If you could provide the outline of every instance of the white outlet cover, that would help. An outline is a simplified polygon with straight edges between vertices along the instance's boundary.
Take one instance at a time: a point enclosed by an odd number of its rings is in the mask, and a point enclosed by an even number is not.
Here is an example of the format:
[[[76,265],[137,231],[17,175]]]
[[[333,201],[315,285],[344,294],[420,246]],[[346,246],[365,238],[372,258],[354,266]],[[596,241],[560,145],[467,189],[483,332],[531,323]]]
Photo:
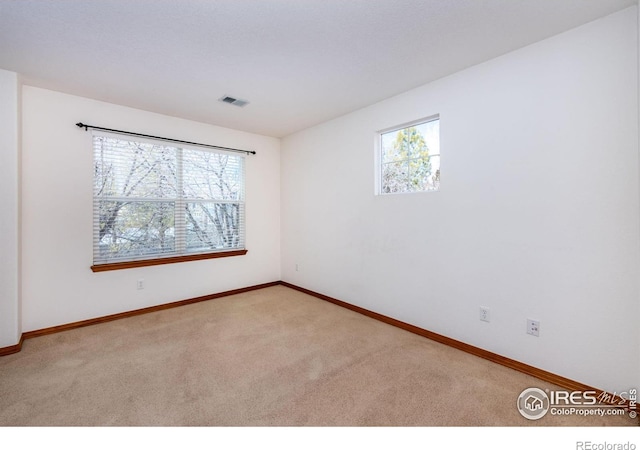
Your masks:
[[[527,334],[529,334],[533,336],[539,337],[540,327],[540,322],[536,320],[531,319],[527,319]]]

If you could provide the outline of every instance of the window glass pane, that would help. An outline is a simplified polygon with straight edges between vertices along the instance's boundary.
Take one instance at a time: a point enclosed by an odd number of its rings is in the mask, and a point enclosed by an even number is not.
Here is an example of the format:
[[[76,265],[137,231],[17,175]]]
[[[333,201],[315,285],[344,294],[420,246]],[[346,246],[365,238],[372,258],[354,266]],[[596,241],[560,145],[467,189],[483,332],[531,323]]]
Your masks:
[[[99,201],[97,206],[99,213],[98,245],[99,259],[106,260],[128,258],[135,258],[143,256],[170,253],[175,250],[175,241],[174,216],[175,202],[115,201]]]
[[[407,183],[409,191],[421,191],[436,190],[439,186],[439,166],[440,156],[436,155],[422,159],[407,160],[408,168],[408,172]]]
[[[94,182],[94,188],[97,196],[108,197],[165,198],[175,197],[177,193],[177,180],[176,173],[177,167],[176,148],[130,141],[99,136],[94,138],[95,165]]]
[[[426,181],[425,190],[438,190],[440,185],[440,155],[434,155],[430,157],[431,169],[430,174],[427,176]]]
[[[242,248],[243,244],[241,237],[242,224],[241,220],[242,204],[238,203],[191,202],[186,204],[186,246],[189,251],[202,251],[219,249]]]
[[[183,170],[185,174],[184,185],[185,198],[190,199],[240,200],[242,195],[242,166],[243,158],[237,156],[184,149],[183,154]]]
[[[402,161],[400,162],[392,162],[383,165],[382,178],[383,193],[392,193],[407,192],[408,166],[407,161]]]
[[[382,159],[382,163],[388,163],[390,162],[401,161],[403,158],[399,150],[395,144],[397,132],[393,132],[389,133],[381,134]]]
[[[380,187],[381,193],[394,193],[439,190],[440,176],[439,119],[430,121],[380,134],[380,150],[381,178]]]

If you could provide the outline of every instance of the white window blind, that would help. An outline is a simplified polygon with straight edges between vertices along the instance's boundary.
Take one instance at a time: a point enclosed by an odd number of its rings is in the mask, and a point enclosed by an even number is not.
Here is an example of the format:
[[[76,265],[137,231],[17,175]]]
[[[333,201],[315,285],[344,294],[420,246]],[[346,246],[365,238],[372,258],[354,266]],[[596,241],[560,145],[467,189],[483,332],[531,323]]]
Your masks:
[[[94,265],[244,249],[245,243],[244,156],[194,147],[179,147],[149,140],[98,132],[93,134],[94,162],[94,186],[93,231]]]

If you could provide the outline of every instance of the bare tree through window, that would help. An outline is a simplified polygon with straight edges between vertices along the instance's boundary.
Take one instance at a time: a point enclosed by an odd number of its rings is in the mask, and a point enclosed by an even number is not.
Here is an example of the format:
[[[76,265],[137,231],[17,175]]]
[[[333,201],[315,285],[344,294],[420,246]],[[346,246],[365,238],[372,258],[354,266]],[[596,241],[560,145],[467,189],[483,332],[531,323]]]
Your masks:
[[[243,248],[244,189],[243,157],[201,150],[180,148],[152,143],[95,135],[94,140],[94,263],[140,259]]]

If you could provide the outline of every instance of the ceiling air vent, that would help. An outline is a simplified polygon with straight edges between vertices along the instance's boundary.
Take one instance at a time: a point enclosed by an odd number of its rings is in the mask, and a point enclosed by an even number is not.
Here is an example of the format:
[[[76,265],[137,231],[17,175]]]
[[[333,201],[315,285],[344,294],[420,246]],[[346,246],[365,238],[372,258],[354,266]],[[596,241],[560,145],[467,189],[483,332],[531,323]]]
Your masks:
[[[231,104],[239,107],[243,107],[247,105],[249,102],[245,100],[243,100],[228,96],[223,96],[218,100],[222,102]]]

